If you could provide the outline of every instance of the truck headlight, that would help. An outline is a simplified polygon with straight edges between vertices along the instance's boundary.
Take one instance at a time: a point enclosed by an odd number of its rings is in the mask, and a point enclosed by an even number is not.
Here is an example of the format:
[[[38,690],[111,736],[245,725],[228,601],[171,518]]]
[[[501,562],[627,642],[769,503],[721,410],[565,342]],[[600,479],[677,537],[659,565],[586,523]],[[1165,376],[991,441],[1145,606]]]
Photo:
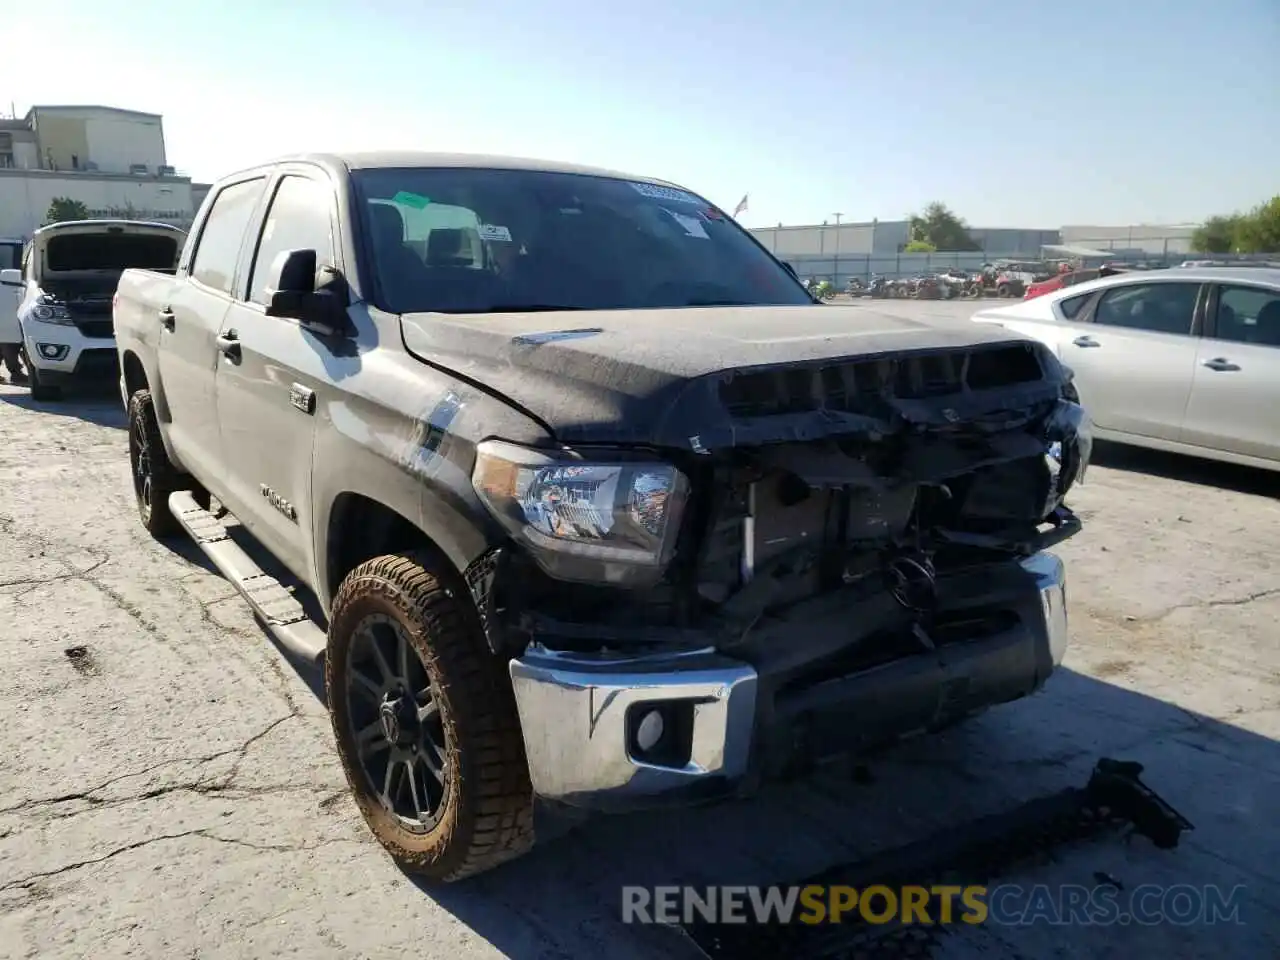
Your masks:
[[[54,303],[38,303],[31,308],[31,317],[44,322],[70,326],[73,322],[65,306]]]
[[[660,579],[672,557],[689,491],[688,479],[672,465],[651,459],[636,459],[620,452],[583,459],[537,451],[496,440],[479,443],[472,486],[491,513],[552,577],[565,580],[608,583],[630,587],[648,586]]]

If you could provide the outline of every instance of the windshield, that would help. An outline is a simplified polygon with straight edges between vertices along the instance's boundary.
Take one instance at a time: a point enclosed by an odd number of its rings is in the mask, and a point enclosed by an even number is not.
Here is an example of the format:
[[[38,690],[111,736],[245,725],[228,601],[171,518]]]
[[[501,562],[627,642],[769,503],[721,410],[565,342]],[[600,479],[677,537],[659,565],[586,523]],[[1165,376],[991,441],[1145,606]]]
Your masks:
[[[120,272],[128,268],[140,268],[157,270],[173,270],[179,251],[179,235],[143,234],[76,233],[48,238],[44,260],[44,272],[108,271]]]
[[[472,313],[527,310],[630,309],[717,305],[784,305],[813,303],[798,281],[729,217],[708,202],[682,190],[605,177],[520,170],[457,168],[365,169],[354,174],[366,235],[370,237],[378,290],[375,302],[389,311]]]

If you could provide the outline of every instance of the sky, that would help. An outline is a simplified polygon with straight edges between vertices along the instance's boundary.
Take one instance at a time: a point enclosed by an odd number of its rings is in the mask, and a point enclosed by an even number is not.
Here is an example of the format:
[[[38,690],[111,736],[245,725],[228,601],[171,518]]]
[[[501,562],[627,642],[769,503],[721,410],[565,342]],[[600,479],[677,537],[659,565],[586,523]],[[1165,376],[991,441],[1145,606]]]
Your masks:
[[[0,0],[0,110],[24,113],[33,104],[102,104],[163,114],[168,162],[202,181],[284,154],[313,150],[406,149],[498,153],[590,164],[675,181],[730,211],[747,194],[746,226],[901,218],[937,199],[974,226],[1054,229],[1067,224],[1187,223],[1253,206],[1280,191],[1280,0],[1092,0],[955,3],[936,0],[697,0],[594,0],[365,0],[190,0],[184,4],[153,0]]]

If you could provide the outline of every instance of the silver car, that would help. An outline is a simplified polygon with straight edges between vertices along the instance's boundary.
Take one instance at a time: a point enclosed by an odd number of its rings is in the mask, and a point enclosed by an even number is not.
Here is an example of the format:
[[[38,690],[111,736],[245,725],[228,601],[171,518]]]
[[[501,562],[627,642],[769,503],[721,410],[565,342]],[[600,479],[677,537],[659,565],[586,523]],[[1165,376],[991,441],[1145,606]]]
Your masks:
[[[1280,269],[1245,267],[1189,267],[1181,269],[1128,273],[1076,285],[1012,305],[982,309],[973,316],[974,321],[996,324],[1046,342],[1075,373],[1081,401],[1094,420],[1097,438],[1280,471]]]

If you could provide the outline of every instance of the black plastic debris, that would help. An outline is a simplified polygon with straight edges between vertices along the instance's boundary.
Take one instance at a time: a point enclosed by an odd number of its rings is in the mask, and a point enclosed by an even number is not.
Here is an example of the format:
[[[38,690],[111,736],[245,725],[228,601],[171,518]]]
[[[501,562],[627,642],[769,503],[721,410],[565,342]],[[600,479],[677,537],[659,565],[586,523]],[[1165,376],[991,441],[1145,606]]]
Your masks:
[[[78,673],[85,675],[91,675],[96,672],[97,668],[96,660],[88,647],[81,645],[76,645],[64,649],[64,655]]]
[[[845,886],[863,889],[874,886],[984,885],[1018,867],[1042,859],[1057,849],[1131,828],[1164,850],[1177,846],[1181,833],[1194,827],[1140,779],[1142,764],[1104,758],[1098,761],[1086,786],[1035,799],[1011,810],[945,829],[937,834],[864,860],[834,867],[818,875],[794,882],[794,886]],[[837,924],[721,923],[694,921],[683,928],[708,958],[715,960],[803,960],[813,958],[929,958],[948,927],[934,925],[868,924],[850,913]]]

